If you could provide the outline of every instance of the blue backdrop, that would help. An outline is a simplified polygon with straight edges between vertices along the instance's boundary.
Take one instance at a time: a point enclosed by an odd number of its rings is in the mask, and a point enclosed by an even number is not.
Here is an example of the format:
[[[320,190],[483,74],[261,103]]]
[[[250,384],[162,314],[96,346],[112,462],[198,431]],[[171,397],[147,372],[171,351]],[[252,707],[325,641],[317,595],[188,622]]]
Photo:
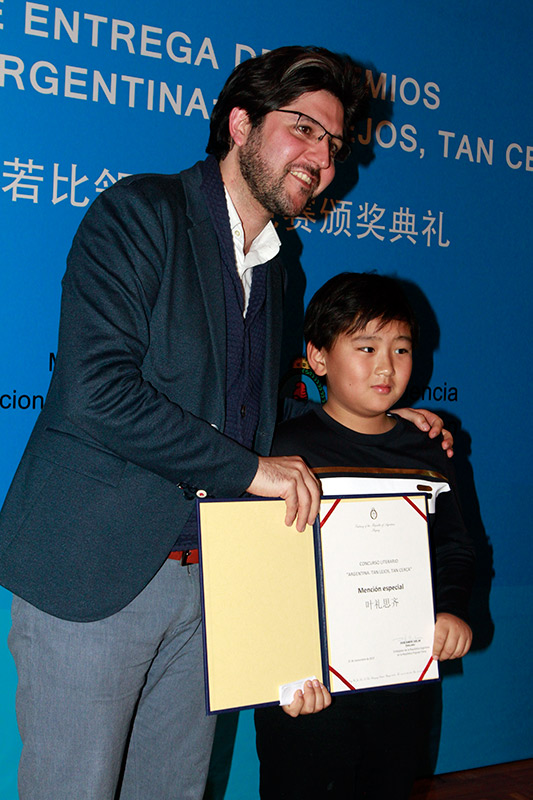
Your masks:
[[[284,221],[287,261],[295,294],[287,315],[296,331],[303,302],[324,280],[343,269],[376,270],[406,278],[422,318],[425,337],[410,396],[445,415],[454,429],[465,513],[479,549],[479,568],[473,605],[474,649],[460,668],[446,671],[443,682],[443,719],[437,770],[443,772],[532,756],[531,632],[533,603],[526,443],[528,436],[529,367],[528,346],[531,309],[533,118],[530,99],[532,6],[525,0],[489,5],[481,0],[337,2],[332,7],[310,0],[266,6],[251,17],[236,0],[182,4],[164,0],[60,0],[60,5],[11,0],[0,0],[0,221],[1,229],[0,410],[0,495],[4,495],[47,390],[56,342],[61,277],[72,236],[87,206],[101,190],[125,174],[150,171],[176,172],[204,155],[210,109],[227,75],[238,61],[283,44],[317,44],[348,53],[371,71],[374,99],[371,116],[356,134],[356,156],[338,171],[338,178],[300,218]],[[236,736],[225,799],[257,797],[257,766],[250,713],[224,718],[210,793],[224,797],[224,769]],[[16,764],[20,747],[14,715],[15,673],[4,639],[9,627],[9,594],[0,593],[0,736],[0,797],[16,799]],[[301,344],[294,336],[287,341],[286,369]]]

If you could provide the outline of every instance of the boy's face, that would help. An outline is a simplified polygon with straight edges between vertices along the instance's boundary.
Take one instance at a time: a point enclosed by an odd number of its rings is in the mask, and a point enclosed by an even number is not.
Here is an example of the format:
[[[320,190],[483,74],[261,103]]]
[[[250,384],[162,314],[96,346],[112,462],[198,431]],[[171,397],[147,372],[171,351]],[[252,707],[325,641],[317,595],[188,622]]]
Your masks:
[[[328,400],[324,407],[330,416],[347,427],[363,433],[382,433],[390,429],[394,424],[385,414],[400,398],[406,389],[412,370],[412,340],[410,328],[405,322],[394,320],[381,327],[381,321],[377,319],[371,321],[365,328],[352,334],[340,334],[329,351],[319,350],[309,342],[307,353],[308,360],[315,373],[322,376],[327,375]]]

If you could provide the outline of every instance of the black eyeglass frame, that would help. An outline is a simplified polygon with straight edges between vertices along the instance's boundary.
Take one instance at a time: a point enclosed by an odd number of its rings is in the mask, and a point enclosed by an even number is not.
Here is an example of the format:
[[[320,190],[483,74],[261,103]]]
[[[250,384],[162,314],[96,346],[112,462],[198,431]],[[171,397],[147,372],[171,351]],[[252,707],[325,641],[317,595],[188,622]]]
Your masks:
[[[317,138],[318,142],[322,141],[326,134],[329,138],[330,145],[333,140],[341,141],[342,145],[335,154],[331,153],[331,147],[330,150],[330,154],[333,159],[339,163],[345,162],[351,153],[351,146],[341,137],[331,133],[317,120],[304,112],[300,112],[296,110],[279,108],[274,110],[282,113],[298,115],[295,125],[296,129],[300,121],[301,117],[305,117],[318,126],[325,132]]]

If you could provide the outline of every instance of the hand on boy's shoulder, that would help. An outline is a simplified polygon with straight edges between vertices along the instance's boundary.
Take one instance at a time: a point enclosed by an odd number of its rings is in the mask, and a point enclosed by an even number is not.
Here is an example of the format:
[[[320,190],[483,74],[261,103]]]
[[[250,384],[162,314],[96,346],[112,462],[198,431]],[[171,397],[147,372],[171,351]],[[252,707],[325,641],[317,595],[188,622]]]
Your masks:
[[[455,474],[453,459],[449,458],[449,451],[443,450],[441,439],[431,437],[412,421],[404,416],[398,415],[396,428],[398,434],[401,438],[401,450],[412,455],[417,454],[419,461],[419,467],[423,466],[435,470],[448,477]],[[390,414],[397,415],[397,411],[395,408]]]
[[[472,641],[472,631],[469,625],[457,616],[449,613],[442,612],[437,614],[434,637],[433,650],[433,658],[440,661],[455,659],[460,658],[467,654],[470,648]]]
[[[401,408],[402,409],[393,408],[393,413],[411,422],[420,430],[428,434],[431,439],[435,439],[442,434],[441,446],[449,458],[453,456],[453,437],[451,433],[444,428],[444,423],[441,417],[434,413],[425,409]]]

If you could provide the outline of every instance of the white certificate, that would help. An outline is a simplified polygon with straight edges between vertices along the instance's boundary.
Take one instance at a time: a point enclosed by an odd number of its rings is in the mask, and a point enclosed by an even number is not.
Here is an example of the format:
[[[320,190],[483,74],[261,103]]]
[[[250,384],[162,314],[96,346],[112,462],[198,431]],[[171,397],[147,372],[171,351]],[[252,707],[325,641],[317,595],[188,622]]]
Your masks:
[[[332,692],[337,692],[394,685],[438,678],[438,664],[431,659],[434,629],[434,612],[426,502],[426,496],[416,494],[403,496],[323,498],[321,506],[321,539],[327,632],[328,660]]]

